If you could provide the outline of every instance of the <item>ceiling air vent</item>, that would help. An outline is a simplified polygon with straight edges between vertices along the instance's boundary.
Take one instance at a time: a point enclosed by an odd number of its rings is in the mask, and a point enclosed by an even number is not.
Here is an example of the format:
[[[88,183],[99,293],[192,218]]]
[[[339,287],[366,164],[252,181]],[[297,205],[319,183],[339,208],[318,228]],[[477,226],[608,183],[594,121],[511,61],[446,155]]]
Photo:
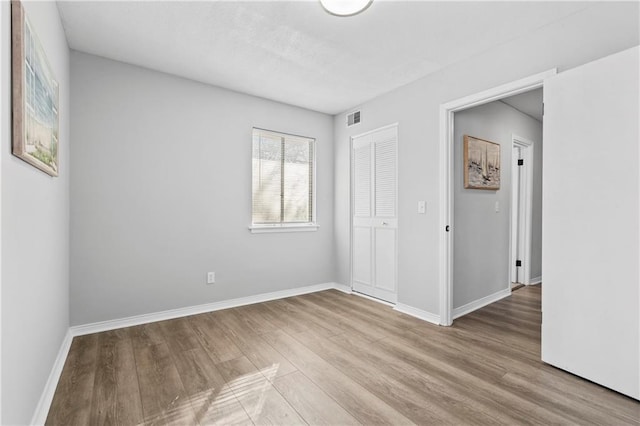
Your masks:
[[[361,119],[361,113],[360,111],[356,111],[347,115],[347,127],[349,127],[357,124],[360,123]]]

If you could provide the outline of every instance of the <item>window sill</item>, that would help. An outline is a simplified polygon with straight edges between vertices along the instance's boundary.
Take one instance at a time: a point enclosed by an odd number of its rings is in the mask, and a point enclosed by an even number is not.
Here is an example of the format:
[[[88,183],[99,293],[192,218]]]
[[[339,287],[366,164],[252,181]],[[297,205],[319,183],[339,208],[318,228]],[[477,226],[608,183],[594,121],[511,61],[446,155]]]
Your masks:
[[[289,232],[313,232],[318,231],[319,225],[315,224],[277,224],[272,225],[251,225],[249,229],[251,233],[266,233]]]

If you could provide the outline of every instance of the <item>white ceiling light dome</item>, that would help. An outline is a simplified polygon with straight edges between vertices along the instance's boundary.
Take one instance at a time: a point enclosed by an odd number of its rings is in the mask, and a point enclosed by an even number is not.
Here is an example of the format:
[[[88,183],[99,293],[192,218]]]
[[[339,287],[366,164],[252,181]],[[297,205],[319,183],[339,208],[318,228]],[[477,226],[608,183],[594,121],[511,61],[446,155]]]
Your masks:
[[[373,0],[320,0],[321,4],[326,11],[332,15],[345,17],[348,16],[352,16],[362,12],[369,7]]]

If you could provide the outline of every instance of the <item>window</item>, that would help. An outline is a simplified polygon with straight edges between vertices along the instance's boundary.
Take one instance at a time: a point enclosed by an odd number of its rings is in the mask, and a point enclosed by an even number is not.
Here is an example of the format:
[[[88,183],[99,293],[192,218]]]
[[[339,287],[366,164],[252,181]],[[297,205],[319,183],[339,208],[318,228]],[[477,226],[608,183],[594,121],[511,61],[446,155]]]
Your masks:
[[[315,167],[315,139],[281,133],[253,128],[252,176],[252,232],[304,230],[316,230],[314,205],[315,181],[314,171]]]

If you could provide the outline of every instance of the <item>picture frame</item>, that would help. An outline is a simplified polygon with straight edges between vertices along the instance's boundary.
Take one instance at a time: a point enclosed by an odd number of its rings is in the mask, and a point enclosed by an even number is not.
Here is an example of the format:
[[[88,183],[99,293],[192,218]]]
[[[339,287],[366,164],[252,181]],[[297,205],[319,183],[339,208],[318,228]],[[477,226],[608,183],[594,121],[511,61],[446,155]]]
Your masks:
[[[59,87],[44,50],[31,23],[28,18],[20,1],[12,0],[11,4],[12,64],[12,117],[13,123],[12,154],[49,175],[54,177],[58,176],[59,126]]]
[[[464,145],[463,149],[464,155],[464,189],[500,190],[500,174],[501,170],[500,155],[500,144],[468,135],[464,135]]]

